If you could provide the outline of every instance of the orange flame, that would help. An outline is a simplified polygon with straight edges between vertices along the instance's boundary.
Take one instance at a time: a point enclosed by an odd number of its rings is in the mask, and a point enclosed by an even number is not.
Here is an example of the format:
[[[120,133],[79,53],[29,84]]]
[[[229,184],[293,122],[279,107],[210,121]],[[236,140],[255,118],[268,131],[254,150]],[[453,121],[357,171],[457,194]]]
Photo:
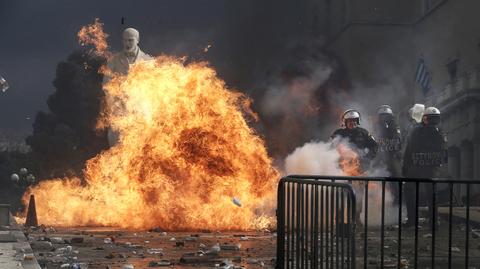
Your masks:
[[[361,168],[360,162],[358,154],[347,145],[343,143],[338,143],[337,147],[336,148],[340,156],[339,161],[339,166],[345,176],[361,176],[364,174]]]
[[[110,53],[108,51],[108,45],[106,40],[108,36],[103,30],[103,25],[97,17],[94,23],[83,27],[81,29],[77,34],[79,39],[79,43],[83,46],[89,45],[93,45],[97,53],[104,56],[108,58],[110,57]]]
[[[111,129],[119,133],[119,142],[111,148],[88,161],[84,173],[84,181],[78,178],[58,179],[43,181],[29,190],[23,197],[25,203],[31,193],[36,195],[38,220],[45,225],[69,226],[90,225],[115,226],[127,229],[147,229],[153,227],[160,227],[167,230],[246,230],[266,228],[274,224],[273,209],[275,205],[276,185],[279,174],[272,166],[263,142],[248,125],[242,112],[248,109],[249,100],[242,94],[229,90],[207,63],[196,63],[186,64],[180,59],[163,56],[151,61],[140,62],[131,66],[127,76],[114,75],[104,87],[107,95],[118,103],[120,108],[106,108],[101,122],[107,122]]]

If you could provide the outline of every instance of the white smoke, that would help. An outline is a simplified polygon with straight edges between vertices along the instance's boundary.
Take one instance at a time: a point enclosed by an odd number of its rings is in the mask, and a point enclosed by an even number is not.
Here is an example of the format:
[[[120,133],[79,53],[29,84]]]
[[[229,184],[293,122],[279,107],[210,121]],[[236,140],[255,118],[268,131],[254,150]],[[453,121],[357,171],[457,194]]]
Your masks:
[[[297,148],[285,158],[285,170],[286,174],[337,176],[345,175],[339,166],[340,155],[334,145],[338,143],[342,143],[351,148],[355,147],[345,139],[336,138],[329,142],[318,141],[316,142],[309,142]],[[382,182],[370,182],[368,190],[368,225],[373,227],[381,225]],[[390,225],[398,222],[398,206],[393,204],[393,196],[390,189],[391,183],[387,183],[385,189],[385,225]],[[357,208],[361,208],[361,221],[364,222],[364,214],[365,196],[364,194],[365,186],[359,182],[355,182],[353,187],[357,197]],[[381,166],[379,167],[372,167],[366,172],[366,176],[379,177],[389,177],[386,167]]]
[[[338,161],[340,156],[337,150],[333,147],[331,143],[323,142],[310,142],[296,149],[289,155],[285,158],[285,170],[287,174],[325,175],[342,175],[342,171],[338,166]]]

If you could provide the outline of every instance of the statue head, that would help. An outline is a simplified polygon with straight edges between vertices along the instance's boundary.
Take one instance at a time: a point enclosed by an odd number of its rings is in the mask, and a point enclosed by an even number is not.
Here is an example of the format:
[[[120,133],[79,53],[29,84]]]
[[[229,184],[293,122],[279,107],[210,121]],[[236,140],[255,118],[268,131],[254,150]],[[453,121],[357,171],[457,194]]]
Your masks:
[[[124,52],[134,52],[137,50],[139,41],[139,31],[133,28],[128,28],[123,31],[123,40]]]

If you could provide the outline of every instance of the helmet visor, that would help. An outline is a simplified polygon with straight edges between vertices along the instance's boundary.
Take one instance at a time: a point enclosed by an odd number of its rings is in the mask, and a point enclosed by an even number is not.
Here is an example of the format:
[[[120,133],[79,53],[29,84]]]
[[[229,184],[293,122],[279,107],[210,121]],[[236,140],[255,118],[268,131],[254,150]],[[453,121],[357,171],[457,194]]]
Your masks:
[[[428,124],[431,125],[436,125],[440,124],[441,119],[440,116],[441,115],[429,115],[427,116],[428,118]]]

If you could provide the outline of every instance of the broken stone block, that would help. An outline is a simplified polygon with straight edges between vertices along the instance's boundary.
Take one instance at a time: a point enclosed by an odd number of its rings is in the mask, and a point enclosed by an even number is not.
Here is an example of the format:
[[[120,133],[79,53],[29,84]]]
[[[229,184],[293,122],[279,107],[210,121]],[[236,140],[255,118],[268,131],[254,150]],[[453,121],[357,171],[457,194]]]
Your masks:
[[[159,261],[150,261],[148,266],[151,267],[155,267],[170,266],[171,264],[170,260],[163,260]]]
[[[217,243],[216,245],[212,246],[212,247],[208,252],[207,250],[207,254],[218,254],[220,252],[221,248]]]
[[[37,249],[42,250],[52,250],[53,246],[51,242],[47,241],[37,241],[31,244]]]
[[[242,257],[240,256],[235,256],[237,257],[233,257],[232,260],[234,262],[241,263],[242,261]]]
[[[230,251],[239,251],[241,246],[240,244],[228,245],[230,244],[224,244],[226,245],[221,245],[220,248],[221,250]]]
[[[70,241],[72,244],[77,244],[82,243],[84,242],[84,238],[82,237],[73,237],[75,238],[71,238]]]
[[[163,249],[159,248],[154,248],[150,249],[147,249],[147,253],[151,255],[158,255],[163,256]]]
[[[231,261],[227,259],[223,261],[215,267],[218,267],[222,269],[233,269],[234,267]]]
[[[110,253],[106,256],[105,257],[105,258],[110,259],[116,258],[115,257],[115,253],[112,252]]]
[[[194,242],[198,241],[198,237],[194,237],[191,236],[187,237],[183,240],[190,242]]]
[[[63,244],[66,242],[60,237],[51,237],[50,240],[52,243],[57,244]]]
[[[127,264],[123,265],[122,269],[134,269],[134,266],[131,264]]]

